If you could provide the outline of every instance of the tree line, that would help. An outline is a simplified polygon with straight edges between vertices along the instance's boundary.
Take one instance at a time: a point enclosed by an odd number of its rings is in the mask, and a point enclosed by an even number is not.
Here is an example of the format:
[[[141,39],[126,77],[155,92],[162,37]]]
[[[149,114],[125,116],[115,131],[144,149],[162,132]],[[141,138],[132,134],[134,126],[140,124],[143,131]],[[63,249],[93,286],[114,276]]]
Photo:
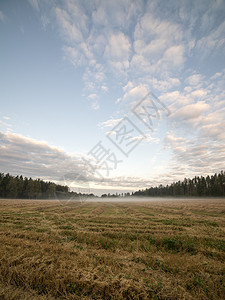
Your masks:
[[[172,196],[170,197],[179,196],[195,196],[200,197],[205,196],[210,197],[225,196],[225,175],[224,171],[219,172],[221,173],[216,173],[210,177],[209,175],[205,177],[201,176],[196,176],[192,179],[186,178],[182,181],[178,181],[166,186],[160,185],[157,187],[151,187],[144,190],[140,190],[133,193],[132,192],[132,196],[148,196],[153,197],[158,196],[156,197]]]
[[[192,196],[200,197],[204,196],[209,197],[225,196],[225,174],[223,170],[220,173],[205,177],[201,176],[196,176],[191,179],[186,177],[182,182],[178,181],[164,187],[161,183],[158,187],[152,187],[130,193],[114,194],[103,194],[101,198],[110,197],[149,196],[150,197],[161,197]],[[34,179],[21,176],[13,176],[9,174],[0,173],[0,198],[17,199],[61,199],[76,198],[80,196],[91,197],[97,197],[93,194],[86,194],[70,191],[68,186],[59,185],[52,182],[47,182],[40,179]]]
[[[59,185],[52,182],[47,182],[40,179],[34,179],[21,176],[13,176],[9,174],[0,173],[0,198],[17,199],[62,199],[75,198],[81,196],[88,196],[93,197],[93,194],[85,194],[73,192],[74,191],[70,192],[68,186]]]

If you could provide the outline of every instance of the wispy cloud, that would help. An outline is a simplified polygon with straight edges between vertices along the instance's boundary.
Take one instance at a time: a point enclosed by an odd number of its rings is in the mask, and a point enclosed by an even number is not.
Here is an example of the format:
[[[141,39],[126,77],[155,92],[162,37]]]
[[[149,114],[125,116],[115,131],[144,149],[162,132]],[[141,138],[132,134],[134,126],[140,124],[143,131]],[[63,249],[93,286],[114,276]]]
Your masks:
[[[172,93],[172,96],[177,97],[181,99],[181,101],[175,101],[171,106],[172,113],[169,119],[169,123],[171,131],[164,140],[166,147],[172,151],[173,155],[171,159],[171,174],[181,167],[185,170],[184,172],[190,176],[211,174],[219,171],[224,168],[223,162],[225,157],[225,154],[223,146],[225,142],[224,126],[225,114],[224,103],[225,97],[219,81],[212,85],[212,81],[215,78],[223,78],[223,74],[214,74],[211,79],[202,81],[202,76],[191,76],[186,80],[195,85],[199,85],[200,83],[204,86],[211,86],[211,89],[200,89],[190,93],[186,96],[177,92]],[[223,102],[222,106],[218,105],[220,102]],[[178,104],[178,108],[176,110],[176,104]],[[172,97],[169,99],[172,103]]]
[[[81,156],[70,156],[63,150],[57,147],[51,146],[47,143],[43,141],[39,141],[14,133],[8,132],[6,133],[0,132],[0,156],[1,172],[10,172],[14,174],[21,174],[34,177],[41,177],[45,179],[57,180],[64,174],[71,171],[83,174],[84,172],[84,164],[81,159]]]
[[[136,177],[105,177],[103,181],[86,162],[89,159],[87,155],[82,154],[70,155],[63,150],[57,147],[49,145],[47,142],[33,139],[14,133],[6,133],[0,132],[0,158],[1,172],[10,173],[14,175],[23,175],[29,177],[45,179],[70,185],[73,187],[74,182],[79,179],[79,181],[83,182],[89,185],[102,186],[108,187],[113,186],[126,187],[128,188],[133,187],[141,187],[145,181],[149,183],[149,181],[145,179]]]
[[[180,85],[181,81],[177,76],[171,75],[183,70],[187,61],[192,59],[193,53],[198,56],[205,57],[205,53],[209,54],[208,48],[215,51],[224,49],[224,38],[225,22],[221,18],[224,7],[222,1],[208,2],[206,6],[204,1],[186,3],[164,2],[156,4],[143,1],[131,1],[124,0],[112,2],[108,1],[93,1],[88,5],[82,1],[63,1],[54,5],[55,16],[61,36],[65,44],[63,48],[64,57],[68,59],[75,67],[83,66],[83,78],[87,91],[91,91],[101,95],[103,85],[108,89],[108,75],[119,77],[123,85],[136,81],[136,86],[147,84],[149,88],[164,91]],[[199,74],[193,74],[185,81],[191,86],[200,86],[204,76]],[[40,9],[41,3],[37,0],[29,0],[31,4],[36,10]],[[164,7],[165,16],[160,10],[161,3]],[[45,13],[45,20],[49,23],[49,18]]]
[[[179,120],[179,122],[184,121],[189,121],[190,119],[191,123],[193,120],[198,118],[202,116],[210,107],[211,106],[203,101],[201,101],[195,102],[197,103],[186,105],[184,106],[172,113],[171,118],[173,118]]]
[[[75,68],[79,68],[84,85],[83,93],[94,110],[99,109],[100,97],[106,93],[110,93],[111,85],[118,90],[115,101],[119,110],[108,120],[98,125],[102,128],[107,129],[116,125],[137,101],[141,100],[150,91],[154,92],[165,105],[170,109],[171,113],[167,123],[168,131],[164,146],[172,152],[172,160],[164,175],[160,175],[163,180],[172,180],[187,173],[197,174],[216,171],[222,166],[218,159],[223,162],[224,152],[222,146],[224,142],[225,98],[225,72],[223,60],[225,49],[225,23],[224,19],[225,7],[223,1],[210,1],[206,0],[192,1],[130,1],[126,0],[116,1],[89,1],[68,1],[64,0],[55,4],[49,13],[45,12],[46,20],[45,24],[56,21],[58,30],[63,42],[63,55]],[[36,11],[42,11],[44,4],[37,0],[28,0]],[[159,142],[148,136],[149,142]],[[122,178],[127,184],[133,181]],[[118,184],[117,179],[107,180]],[[152,182],[157,182],[157,175]]]
[[[121,32],[117,32],[119,33],[112,33],[109,38],[108,41],[107,46],[106,44],[104,55],[109,64],[113,69],[116,72],[122,73],[128,69],[129,67],[130,61],[129,63],[131,52],[131,44],[128,37],[123,33]]]
[[[6,21],[6,17],[4,13],[0,10],[0,21],[4,23]]]
[[[100,107],[99,102],[95,100],[92,104],[92,108],[95,110],[98,110]]]
[[[97,94],[91,94],[87,97],[92,100],[94,99],[97,99],[98,98]]]
[[[112,127],[116,126],[122,119],[122,118],[117,119],[119,118],[113,119],[115,118],[110,118],[109,120],[99,123],[99,125],[101,128]]]
[[[37,11],[39,11],[40,10],[39,5],[39,1],[37,0],[28,0],[32,7]]]

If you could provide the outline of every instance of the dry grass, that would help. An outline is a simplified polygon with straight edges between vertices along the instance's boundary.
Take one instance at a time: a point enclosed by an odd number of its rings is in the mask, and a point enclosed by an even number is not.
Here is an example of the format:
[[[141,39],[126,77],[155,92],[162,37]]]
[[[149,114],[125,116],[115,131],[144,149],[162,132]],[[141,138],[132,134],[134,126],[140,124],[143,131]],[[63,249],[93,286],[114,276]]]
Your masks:
[[[0,200],[0,299],[114,299],[225,299],[225,287],[224,283],[225,265],[225,200],[200,200],[129,203],[70,203],[66,205],[56,201]]]

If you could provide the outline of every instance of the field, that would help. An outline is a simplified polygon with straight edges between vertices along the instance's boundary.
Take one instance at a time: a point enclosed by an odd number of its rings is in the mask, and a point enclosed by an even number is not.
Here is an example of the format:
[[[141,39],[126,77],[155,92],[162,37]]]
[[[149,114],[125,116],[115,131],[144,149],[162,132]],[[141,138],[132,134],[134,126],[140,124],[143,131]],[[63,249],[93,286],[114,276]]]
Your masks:
[[[196,200],[175,200],[140,202],[75,202],[65,203],[57,201],[0,200],[0,299],[16,300],[23,299],[165,299],[225,299],[225,200],[220,199]]]

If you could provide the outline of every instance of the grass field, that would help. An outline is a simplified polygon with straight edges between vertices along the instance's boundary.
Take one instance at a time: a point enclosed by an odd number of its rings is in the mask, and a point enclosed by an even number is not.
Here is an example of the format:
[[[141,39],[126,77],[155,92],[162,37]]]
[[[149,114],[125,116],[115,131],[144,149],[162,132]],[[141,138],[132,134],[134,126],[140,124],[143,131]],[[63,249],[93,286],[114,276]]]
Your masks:
[[[0,200],[0,299],[117,299],[225,299],[225,200],[205,200],[182,200],[166,201],[105,203],[101,202],[76,202],[65,205],[57,201]]]

